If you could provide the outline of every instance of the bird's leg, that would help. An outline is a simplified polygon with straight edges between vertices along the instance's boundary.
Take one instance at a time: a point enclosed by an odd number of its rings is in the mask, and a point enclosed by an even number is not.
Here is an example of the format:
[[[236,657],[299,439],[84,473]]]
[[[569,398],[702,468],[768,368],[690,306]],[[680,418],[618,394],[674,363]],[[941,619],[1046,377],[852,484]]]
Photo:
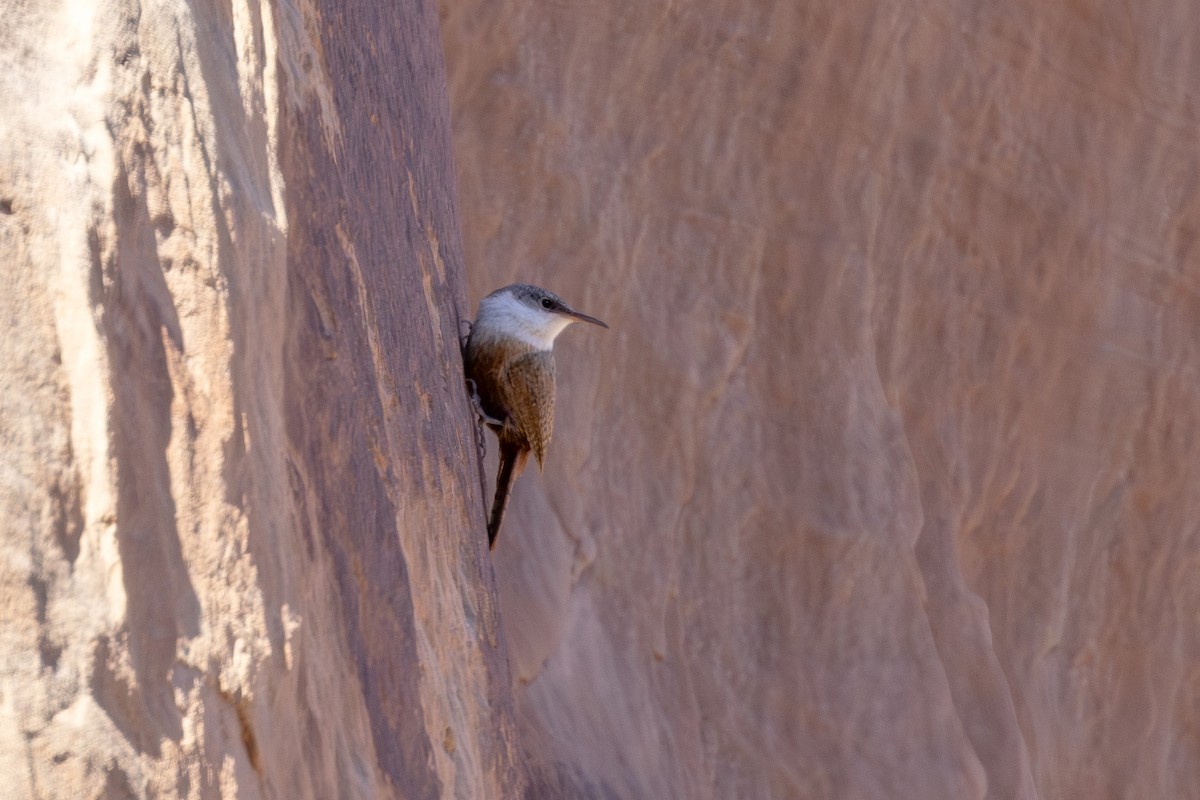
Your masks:
[[[491,416],[483,409],[482,400],[478,392],[477,385],[473,379],[467,378],[466,383],[470,391],[470,398],[474,409],[479,418],[486,424],[496,427],[497,429],[502,428],[505,424],[503,420]]]
[[[486,438],[484,427],[487,416],[482,407],[482,403],[474,380],[468,378],[466,381],[472,406],[476,414],[476,444],[481,463],[486,454]]]
[[[475,430],[475,441],[477,449],[479,474],[484,504],[483,510],[486,517],[488,512],[486,501],[486,476],[484,464],[487,449],[486,444],[485,421],[488,417],[482,408],[482,403],[477,390],[476,382],[472,379],[466,378],[466,384],[470,391],[471,402],[477,415]]]

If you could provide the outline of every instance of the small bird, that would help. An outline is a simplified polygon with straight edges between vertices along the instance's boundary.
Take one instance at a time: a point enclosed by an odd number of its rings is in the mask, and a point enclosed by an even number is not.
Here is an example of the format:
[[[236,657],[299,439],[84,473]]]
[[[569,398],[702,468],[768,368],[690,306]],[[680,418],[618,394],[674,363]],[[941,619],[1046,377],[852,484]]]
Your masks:
[[[574,310],[556,295],[542,288],[525,284],[513,284],[492,292],[481,301],[476,319],[471,327],[464,354],[466,376],[476,407],[499,439],[499,464],[495,496],[488,526],[489,547],[493,549],[513,483],[521,473],[532,450],[541,468],[551,439],[554,420],[555,370],[552,349],[555,338],[572,322],[580,320],[608,328],[601,320]]]

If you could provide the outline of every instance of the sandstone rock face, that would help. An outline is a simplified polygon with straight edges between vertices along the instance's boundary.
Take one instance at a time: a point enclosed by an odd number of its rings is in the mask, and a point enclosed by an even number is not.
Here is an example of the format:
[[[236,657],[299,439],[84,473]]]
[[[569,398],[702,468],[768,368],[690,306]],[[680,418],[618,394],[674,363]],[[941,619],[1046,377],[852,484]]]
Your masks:
[[[432,6],[421,3],[12,0],[0,36],[0,240],[6,280],[0,353],[0,798],[1200,798],[1200,443],[1199,48],[1193,4],[799,4],[442,3],[441,38]],[[496,551],[488,558],[474,424],[461,384],[460,325],[484,292],[517,278],[546,285],[613,326],[560,338],[558,426],[545,471],[521,478]]]
[[[518,278],[542,284],[613,325],[611,332],[569,331],[560,339],[558,427],[544,474],[521,479],[495,556],[501,617],[510,645],[522,750],[530,762],[532,798],[1200,798],[1200,264],[1200,105],[1196,4],[1184,1],[1064,3],[523,3],[476,0],[441,4],[470,298]]]
[[[6,798],[407,798],[520,796],[509,674],[486,551],[473,422],[462,387],[458,340],[465,296],[454,196],[444,74],[435,11],[422,2],[88,2],[8,2],[0,38],[0,235],[4,264],[0,492],[0,795]]]

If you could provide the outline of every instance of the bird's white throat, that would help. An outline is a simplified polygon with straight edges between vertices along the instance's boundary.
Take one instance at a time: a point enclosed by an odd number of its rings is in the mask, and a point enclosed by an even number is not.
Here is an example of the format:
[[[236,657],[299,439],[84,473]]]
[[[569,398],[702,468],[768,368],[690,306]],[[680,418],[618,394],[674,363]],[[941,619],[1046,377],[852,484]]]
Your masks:
[[[476,326],[482,324],[497,334],[510,336],[541,350],[551,350],[556,337],[570,324],[571,320],[558,314],[532,307],[516,298],[510,293],[505,293],[484,298],[481,302]]]

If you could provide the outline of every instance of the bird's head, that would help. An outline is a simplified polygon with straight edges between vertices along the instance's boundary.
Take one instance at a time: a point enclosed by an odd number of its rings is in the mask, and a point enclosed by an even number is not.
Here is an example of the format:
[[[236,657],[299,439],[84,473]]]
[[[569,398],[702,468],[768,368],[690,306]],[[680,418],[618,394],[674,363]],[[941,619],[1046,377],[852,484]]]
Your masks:
[[[607,324],[592,316],[576,311],[555,294],[539,287],[526,284],[513,284],[493,292],[480,302],[479,320],[487,319],[488,324],[508,335],[517,337],[542,350],[551,350],[554,339],[573,321],[584,321],[608,328]]]

